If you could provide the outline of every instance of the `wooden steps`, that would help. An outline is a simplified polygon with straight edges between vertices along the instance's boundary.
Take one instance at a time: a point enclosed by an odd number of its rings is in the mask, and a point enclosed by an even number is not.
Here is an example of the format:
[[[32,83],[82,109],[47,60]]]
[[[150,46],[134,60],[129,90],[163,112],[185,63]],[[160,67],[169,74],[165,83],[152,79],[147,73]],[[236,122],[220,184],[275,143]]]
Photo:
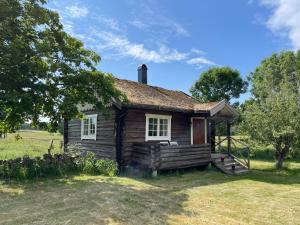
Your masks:
[[[223,172],[227,174],[235,175],[236,174],[241,174],[249,172],[249,169],[240,163],[232,157],[226,154],[214,153],[213,153],[211,157],[212,159],[212,164],[217,168]],[[222,156],[224,159],[224,161],[221,160]],[[235,167],[235,169],[232,168],[233,164]]]

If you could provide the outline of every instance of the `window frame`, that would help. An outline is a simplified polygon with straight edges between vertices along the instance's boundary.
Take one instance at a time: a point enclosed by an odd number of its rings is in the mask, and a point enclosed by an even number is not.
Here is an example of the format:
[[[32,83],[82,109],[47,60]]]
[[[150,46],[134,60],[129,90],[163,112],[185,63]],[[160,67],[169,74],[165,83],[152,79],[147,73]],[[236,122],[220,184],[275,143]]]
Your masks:
[[[98,114],[91,114],[89,115],[84,115],[84,117],[81,121],[81,140],[96,140],[97,134],[97,120]],[[91,129],[90,128],[90,121],[88,124],[88,133],[86,136],[84,133],[84,120],[86,119],[90,120],[88,119],[93,118],[95,119],[95,132],[94,134],[90,134]]]
[[[148,114],[145,114],[146,120],[145,138],[145,141],[162,141],[164,140],[171,141],[171,122],[172,116],[170,115],[151,114],[146,113]],[[152,118],[156,118],[158,122],[157,123],[157,136],[149,136],[149,119]],[[168,135],[166,136],[159,136],[160,130],[160,119],[167,119],[168,123],[167,122],[168,127],[167,131]]]

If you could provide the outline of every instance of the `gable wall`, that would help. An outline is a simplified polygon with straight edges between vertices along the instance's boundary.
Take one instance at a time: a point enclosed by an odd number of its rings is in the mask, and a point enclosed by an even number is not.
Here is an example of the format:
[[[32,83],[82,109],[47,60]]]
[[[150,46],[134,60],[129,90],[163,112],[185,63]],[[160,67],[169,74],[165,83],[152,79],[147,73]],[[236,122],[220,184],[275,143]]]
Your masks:
[[[116,144],[115,127],[115,123],[116,111],[112,107],[111,111],[111,115],[107,118],[104,117],[101,112],[91,111],[87,111],[83,113],[88,115],[93,114],[98,114],[97,121],[97,133],[96,140],[81,140],[81,119],[75,119],[68,121],[68,144],[79,144],[86,149],[94,152],[98,158],[103,158],[115,160],[116,158]]]

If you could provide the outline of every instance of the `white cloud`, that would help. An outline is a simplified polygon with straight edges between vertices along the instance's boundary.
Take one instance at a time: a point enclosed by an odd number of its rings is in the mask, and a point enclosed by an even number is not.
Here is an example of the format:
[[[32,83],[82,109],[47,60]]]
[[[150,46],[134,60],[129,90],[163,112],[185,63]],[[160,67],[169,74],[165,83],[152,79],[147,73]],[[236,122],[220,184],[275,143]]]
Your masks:
[[[132,43],[125,37],[114,34],[110,32],[94,32],[95,35],[103,41],[103,44],[99,45],[98,44],[98,48],[105,50],[112,50],[116,52],[121,56],[133,57],[135,59],[142,61],[149,62],[162,63],[174,61],[181,61],[187,58],[187,54],[179,51],[175,49],[171,49],[165,46],[161,46],[158,50],[152,50],[148,49],[142,44]]]
[[[189,36],[188,30],[181,24],[169,16],[165,14],[166,9],[162,8],[162,4],[158,3],[154,1],[141,1],[140,3],[136,2],[132,6],[132,12],[130,12],[134,15],[134,19],[128,23],[140,29],[147,30],[147,32],[153,32],[155,37],[160,37],[156,39],[172,37],[175,35],[184,36]]]
[[[197,54],[198,55],[202,55],[206,54],[206,52],[198,49],[197,48],[193,48],[192,47],[191,52]]]
[[[268,20],[266,24],[269,29],[276,34],[288,37],[290,40],[294,49],[300,48],[300,0],[260,0],[261,4],[272,9],[272,13]]]
[[[106,17],[102,15],[101,15],[99,16],[98,17],[98,21],[106,26],[111,29],[116,31],[120,31],[121,30],[119,25],[118,21],[112,18]]]
[[[136,20],[134,20],[130,22],[129,23],[134,26],[140,29],[144,29],[149,27],[149,26],[140,20],[134,19]]]
[[[197,58],[192,58],[186,61],[187,64],[195,65],[200,66],[206,65],[209,66],[214,66],[218,65],[216,63],[212,61],[207,59],[208,58],[202,57],[195,57]]]
[[[64,13],[69,17],[74,18],[80,18],[85,17],[88,13],[89,12],[87,8],[85,6],[81,5],[72,5],[74,6],[69,6],[65,7]]]
[[[116,19],[95,13],[96,12],[89,12],[87,7],[82,4],[76,3],[71,6],[67,5],[60,7],[58,3],[54,4],[55,10],[59,12],[61,16],[62,22],[66,31],[72,35],[82,40],[87,48],[91,49],[100,53],[103,57],[118,60],[124,57],[132,58],[139,61],[144,62],[164,63],[171,62],[182,62],[191,65],[195,65],[199,68],[200,66],[215,65],[215,63],[201,56],[206,53],[193,47],[190,51],[183,52],[175,48],[169,47],[167,43],[160,42],[157,39],[161,39],[160,35],[165,36],[177,34],[184,35],[188,35],[188,32],[179,24],[164,16],[156,15],[154,10],[147,8],[143,11],[148,19],[144,20],[134,19],[130,24],[141,29],[147,29],[146,33],[148,37],[152,35],[156,41],[153,43],[141,42],[143,43],[134,42],[129,39],[126,33],[126,26],[129,23],[120,23]],[[88,15],[88,17],[84,18],[85,23],[89,19],[89,26],[81,26],[77,21]],[[148,48],[150,44],[152,48]]]

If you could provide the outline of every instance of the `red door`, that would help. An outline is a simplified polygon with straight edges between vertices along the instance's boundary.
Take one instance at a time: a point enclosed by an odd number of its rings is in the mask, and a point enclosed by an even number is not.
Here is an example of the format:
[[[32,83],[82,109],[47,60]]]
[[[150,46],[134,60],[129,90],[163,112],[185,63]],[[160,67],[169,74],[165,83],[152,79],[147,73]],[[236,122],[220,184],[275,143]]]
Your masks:
[[[194,118],[193,119],[192,125],[193,127],[193,144],[204,144],[205,142],[205,121],[204,119]]]

